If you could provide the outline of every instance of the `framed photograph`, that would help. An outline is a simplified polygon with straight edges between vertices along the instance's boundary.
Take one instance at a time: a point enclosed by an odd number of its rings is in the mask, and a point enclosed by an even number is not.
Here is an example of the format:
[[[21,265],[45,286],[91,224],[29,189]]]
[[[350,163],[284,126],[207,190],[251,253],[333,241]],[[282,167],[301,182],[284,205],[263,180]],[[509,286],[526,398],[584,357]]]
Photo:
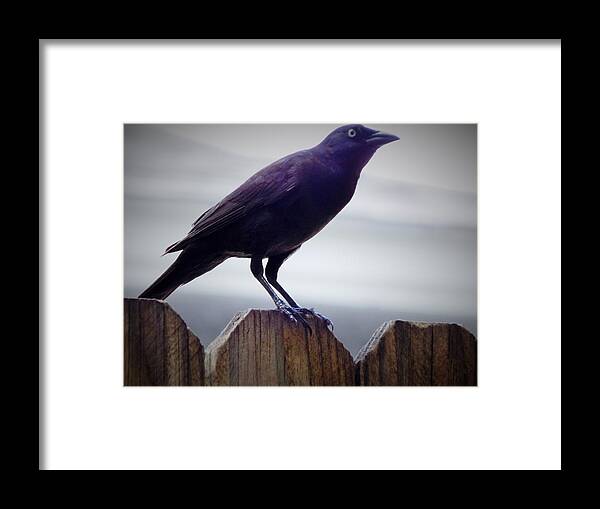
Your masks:
[[[418,470],[561,469],[561,40],[499,40],[109,40],[40,39],[41,238],[40,469],[119,470]]]

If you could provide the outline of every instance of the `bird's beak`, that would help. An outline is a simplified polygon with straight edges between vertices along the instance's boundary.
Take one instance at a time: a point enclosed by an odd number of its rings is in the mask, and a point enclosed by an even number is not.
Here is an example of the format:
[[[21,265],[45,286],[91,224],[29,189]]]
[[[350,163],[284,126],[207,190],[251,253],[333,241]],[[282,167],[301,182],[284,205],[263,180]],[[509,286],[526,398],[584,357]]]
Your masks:
[[[367,139],[367,143],[374,146],[378,147],[391,142],[401,139],[397,136],[379,131],[375,131],[374,133],[370,135]]]

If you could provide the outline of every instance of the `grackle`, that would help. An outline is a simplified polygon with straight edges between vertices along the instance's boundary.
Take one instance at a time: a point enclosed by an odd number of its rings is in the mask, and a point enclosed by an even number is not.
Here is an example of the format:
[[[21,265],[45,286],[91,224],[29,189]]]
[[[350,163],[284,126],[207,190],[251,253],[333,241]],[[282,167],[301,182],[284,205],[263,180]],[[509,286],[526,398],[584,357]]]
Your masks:
[[[251,258],[250,268],[253,275],[267,291],[277,307],[295,323],[299,322],[309,329],[305,316],[311,314],[323,319],[331,326],[331,322],[313,310],[300,307],[277,281],[278,270],[286,259],[306,241],[314,236],[341,211],[353,196],[361,172],[378,148],[400,138],[355,123],[337,128],[315,147],[288,155],[257,172],[239,187],[199,217],[186,237],[168,247],[164,254],[181,251],[177,259],[140,297],[164,300],[179,287],[209,271],[230,257]],[[269,261],[263,270],[263,261],[266,257]]]

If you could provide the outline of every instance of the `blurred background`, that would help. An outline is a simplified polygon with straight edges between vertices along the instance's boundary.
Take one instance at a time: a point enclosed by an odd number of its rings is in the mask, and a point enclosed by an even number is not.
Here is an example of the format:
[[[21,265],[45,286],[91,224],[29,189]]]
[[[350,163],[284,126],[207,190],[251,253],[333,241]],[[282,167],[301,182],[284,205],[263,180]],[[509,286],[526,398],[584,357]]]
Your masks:
[[[363,170],[353,199],[332,222],[288,259],[279,272],[279,281],[300,305],[314,308],[334,321],[336,335],[354,355],[383,321],[398,319],[460,323],[477,336],[477,125],[471,124],[365,124],[399,136],[400,140],[381,148]],[[207,124],[198,125],[128,124],[124,126],[125,210],[125,297],[135,297],[173,262],[177,254],[160,257],[168,245],[184,237],[195,219],[257,171],[284,155],[316,145],[339,124]],[[249,308],[273,308],[272,300],[250,273],[248,259],[229,259],[212,271],[175,291],[167,300],[205,345],[217,336],[237,311]]]

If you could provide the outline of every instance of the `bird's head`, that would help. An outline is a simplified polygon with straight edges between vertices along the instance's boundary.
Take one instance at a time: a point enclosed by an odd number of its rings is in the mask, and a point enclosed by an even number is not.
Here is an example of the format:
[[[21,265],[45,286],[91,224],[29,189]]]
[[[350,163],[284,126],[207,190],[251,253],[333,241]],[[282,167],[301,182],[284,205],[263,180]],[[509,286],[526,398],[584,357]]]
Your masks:
[[[319,145],[328,155],[341,163],[347,163],[354,162],[362,168],[370,159],[378,148],[393,141],[399,140],[398,136],[381,132],[359,124],[349,124],[337,128],[328,135]]]

